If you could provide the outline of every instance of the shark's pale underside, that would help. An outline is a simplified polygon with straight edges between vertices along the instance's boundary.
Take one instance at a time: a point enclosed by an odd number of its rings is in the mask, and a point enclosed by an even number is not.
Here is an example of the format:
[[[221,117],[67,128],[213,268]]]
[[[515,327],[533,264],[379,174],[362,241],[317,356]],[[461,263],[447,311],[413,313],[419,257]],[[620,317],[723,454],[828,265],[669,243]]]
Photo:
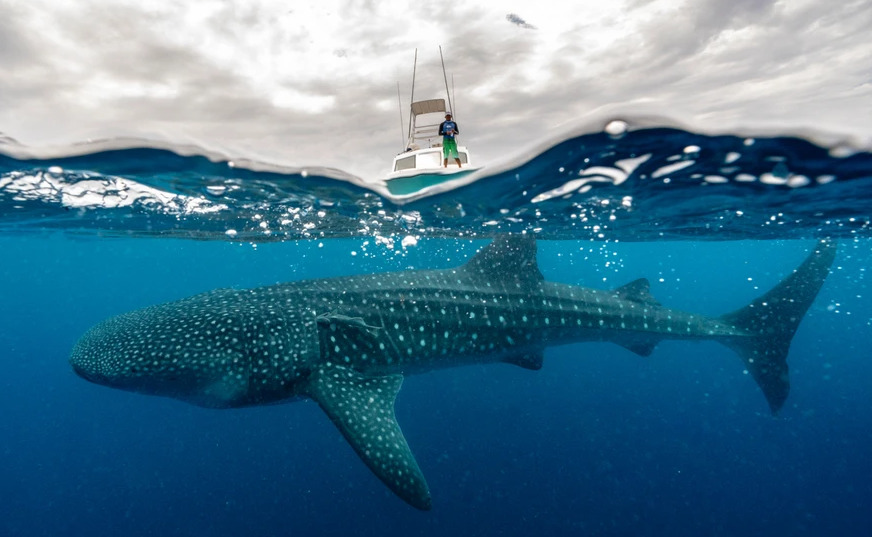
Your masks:
[[[316,401],[375,475],[406,502],[420,509],[430,509],[431,499],[426,481],[395,419],[394,402],[405,374],[475,363],[504,362],[535,370],[541,367],[545,347],[575,342],[610,341],[647,357],[662,339],[714,339],[735,350],[763,392],[773,413],[781,408],[789,392],[787,356],[793,334],[821,288],[835,256],[835,244],[819,241],[802,265],[770,291],[738,311],[715,318],[665,308],[650,295],[648,280],[640,279],[613,290],[598,290],[544,281],[536,262],[536,242],[526,235],[500,236],[458,269],[409,271],[295,282],[247,290],[222,289],[120,315],[95,325],[77,343],[69,360],[76,372],[87,380],[112,387],[181,399],[197,405],[222,408],[269,404],[306,396]]]

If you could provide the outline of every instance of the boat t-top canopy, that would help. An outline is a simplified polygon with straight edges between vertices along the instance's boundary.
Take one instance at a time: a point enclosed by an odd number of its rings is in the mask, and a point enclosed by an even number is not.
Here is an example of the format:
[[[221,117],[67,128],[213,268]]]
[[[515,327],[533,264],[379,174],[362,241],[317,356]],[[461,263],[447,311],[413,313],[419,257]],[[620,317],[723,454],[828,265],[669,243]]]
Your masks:
[[[431,100],[420,101],[412,103],[411,109],[413,116],[432,113],[447,112],[444,99],[429,99]]]
[[[409,137],[407,144],[407,149],[416,149],[420,147],[420,142],[427,140],[427,147],[432,145],[430,139],[438,137],[438,127],[444,119],[444,116],[447,111],[445,99],[431,99],[411,103],[411,121]]]

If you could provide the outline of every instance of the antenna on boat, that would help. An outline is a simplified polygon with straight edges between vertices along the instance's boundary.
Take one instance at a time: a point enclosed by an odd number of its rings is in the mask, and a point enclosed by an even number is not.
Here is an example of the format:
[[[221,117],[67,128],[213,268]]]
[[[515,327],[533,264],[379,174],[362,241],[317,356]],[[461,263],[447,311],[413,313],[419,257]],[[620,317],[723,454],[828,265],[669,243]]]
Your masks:
[[[441,45],[439,45],[440,57],[442,65],[443,75],[445,82],[446,91],[448,98],[449,110],[454,114],[453,106],[452,103],[451,94],[448,87],[447,75],[446,74],[443,54]],[[456,114],[454,117],[456,118]]]
[[[416,75],[417,53],[417,49],[416,47],[415,52],[413,67],[413,74],[411,92],[411,96],[410,103],[414,103],[414,99],[415,79]],[[409,122],[408,137],[411,141],[412,133],[412,119],[414,114],[410,112],[410,118]]]

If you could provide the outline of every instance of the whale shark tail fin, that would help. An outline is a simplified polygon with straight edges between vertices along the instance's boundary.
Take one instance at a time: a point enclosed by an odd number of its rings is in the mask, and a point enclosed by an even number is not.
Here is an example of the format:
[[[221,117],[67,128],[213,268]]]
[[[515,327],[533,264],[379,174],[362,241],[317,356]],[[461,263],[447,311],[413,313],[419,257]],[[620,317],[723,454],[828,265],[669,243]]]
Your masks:
[[[743,308],[720,317],[722,321],[749,335],[726,338],[722,341],[740,356],[766,398],[773,414],[777,413],[783,405],[788,395],[790,387],[788,373],[787,355],[793,337],[801,321],[815,299],[827,276],[836,254],[836,244],[829,240],[820,240],[803,263],[775,287]]]

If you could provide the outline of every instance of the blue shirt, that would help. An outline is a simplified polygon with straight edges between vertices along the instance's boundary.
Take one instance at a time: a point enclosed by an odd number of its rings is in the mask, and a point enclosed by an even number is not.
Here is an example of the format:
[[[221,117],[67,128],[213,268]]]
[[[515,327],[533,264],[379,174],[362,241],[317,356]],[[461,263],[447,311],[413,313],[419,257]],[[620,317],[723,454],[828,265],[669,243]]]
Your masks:
[[[454,121],[446,120],[440,126],[439,130],[439,134],[443,135],[444,139],[453,140],[456,134],[459,134],[459,129],[457,125]]]

